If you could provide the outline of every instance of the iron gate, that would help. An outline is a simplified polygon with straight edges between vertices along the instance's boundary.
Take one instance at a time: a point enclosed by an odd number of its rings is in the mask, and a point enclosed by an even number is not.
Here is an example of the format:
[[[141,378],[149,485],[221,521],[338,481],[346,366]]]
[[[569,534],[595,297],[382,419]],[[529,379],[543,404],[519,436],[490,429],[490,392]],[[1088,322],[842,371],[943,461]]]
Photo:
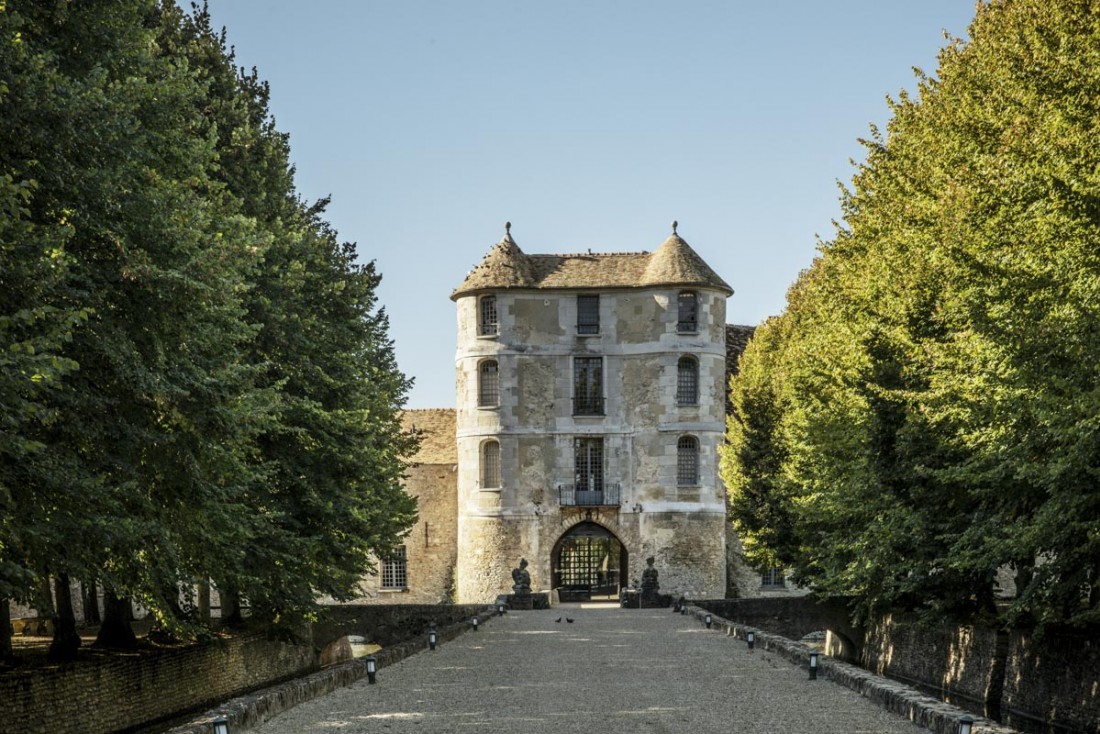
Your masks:
[[[556,548],[554,562],[554,586],[558,589],[560,601],[582,601],[601,596],[617,598],[620,586],[621,567],[624,560],[621,543],[608,531],[595,525],[583,524],[561,539]]]

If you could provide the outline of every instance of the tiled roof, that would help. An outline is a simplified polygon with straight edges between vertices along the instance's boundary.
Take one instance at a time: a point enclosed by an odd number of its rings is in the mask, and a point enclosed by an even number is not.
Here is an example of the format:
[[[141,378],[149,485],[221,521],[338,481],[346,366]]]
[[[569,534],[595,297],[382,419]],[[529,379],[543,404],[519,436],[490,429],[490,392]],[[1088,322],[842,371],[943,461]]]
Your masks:
[[[726,385],[725,389],[726,399],[726,413],[730,413],[732,409],[729,399],[728,388],[730,378],[738,372],[738,362],[754,332],[756,327],[752,326],[726,324]]]
[[[404,411],[401,418],[403,427],[407,430],[416,430],[420,436],[420,449],[410,460],[412,464],[457,464],[456,415],[455,409],[416,409]]]
[[[732,295],[732,290],[683,239],[673,233],[655,252],[525,255],[508,233],[503,238],[468,275],[461,285],[452,293],[452,299],[478,291],[512,289],[543,289],[612,288],[667,285],[717,288]]]

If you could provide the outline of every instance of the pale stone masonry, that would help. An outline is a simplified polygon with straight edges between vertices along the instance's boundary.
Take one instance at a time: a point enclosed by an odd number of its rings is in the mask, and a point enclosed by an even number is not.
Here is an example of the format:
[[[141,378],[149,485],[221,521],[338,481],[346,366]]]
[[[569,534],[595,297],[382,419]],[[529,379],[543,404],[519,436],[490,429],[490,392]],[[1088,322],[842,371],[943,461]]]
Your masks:
[[[383,559],[381,573],[365,582],[366,597],[383,602],[430,601],[487,602],[512,589],[511,571],[522,557],[528,559],[533,589],[558,591],[562,598],[613,597],[640,578],[647,556],[655,556],[662,593],[691,598],[723,598],[736,586],[740,595],[756,594],[760,576],[738,566],[737,542],[726,520],[726,494],[718,474],[718,448],[724,437],[728,377],[752,329],[726,326],[726,300],[734,292],[675,231],[652,252],[555,254],[525,254],[508,230],[452,294],[457,314],[456,409],[407,412],[405,422],[423,433],[423,444],[409,471],[406,489],[420,500],[420,519],[407,538],[404,559]]]

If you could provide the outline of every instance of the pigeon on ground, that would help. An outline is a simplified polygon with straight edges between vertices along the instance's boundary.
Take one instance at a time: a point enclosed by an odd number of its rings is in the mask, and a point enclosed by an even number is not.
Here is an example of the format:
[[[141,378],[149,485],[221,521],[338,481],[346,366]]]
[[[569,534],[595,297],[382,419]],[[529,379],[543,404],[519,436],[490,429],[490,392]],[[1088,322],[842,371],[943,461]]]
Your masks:
[[[574,621],[574,619],[570,618],[567,617],[566,619],[567,623],[573,623]]]
[[[562,619],[563,618],[559,616],[555,621],[555,623],[560,623]]]

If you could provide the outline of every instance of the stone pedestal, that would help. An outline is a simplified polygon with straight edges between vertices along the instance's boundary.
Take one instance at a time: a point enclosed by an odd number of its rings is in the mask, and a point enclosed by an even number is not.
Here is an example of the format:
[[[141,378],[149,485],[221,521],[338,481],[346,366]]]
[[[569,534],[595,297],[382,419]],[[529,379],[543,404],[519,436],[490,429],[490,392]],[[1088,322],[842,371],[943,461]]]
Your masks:
[[[534,608],[533,601],[533,595],[529,593],[527,594],[511,594],[508,598],[508,605],[511,610],[531,610]]]

